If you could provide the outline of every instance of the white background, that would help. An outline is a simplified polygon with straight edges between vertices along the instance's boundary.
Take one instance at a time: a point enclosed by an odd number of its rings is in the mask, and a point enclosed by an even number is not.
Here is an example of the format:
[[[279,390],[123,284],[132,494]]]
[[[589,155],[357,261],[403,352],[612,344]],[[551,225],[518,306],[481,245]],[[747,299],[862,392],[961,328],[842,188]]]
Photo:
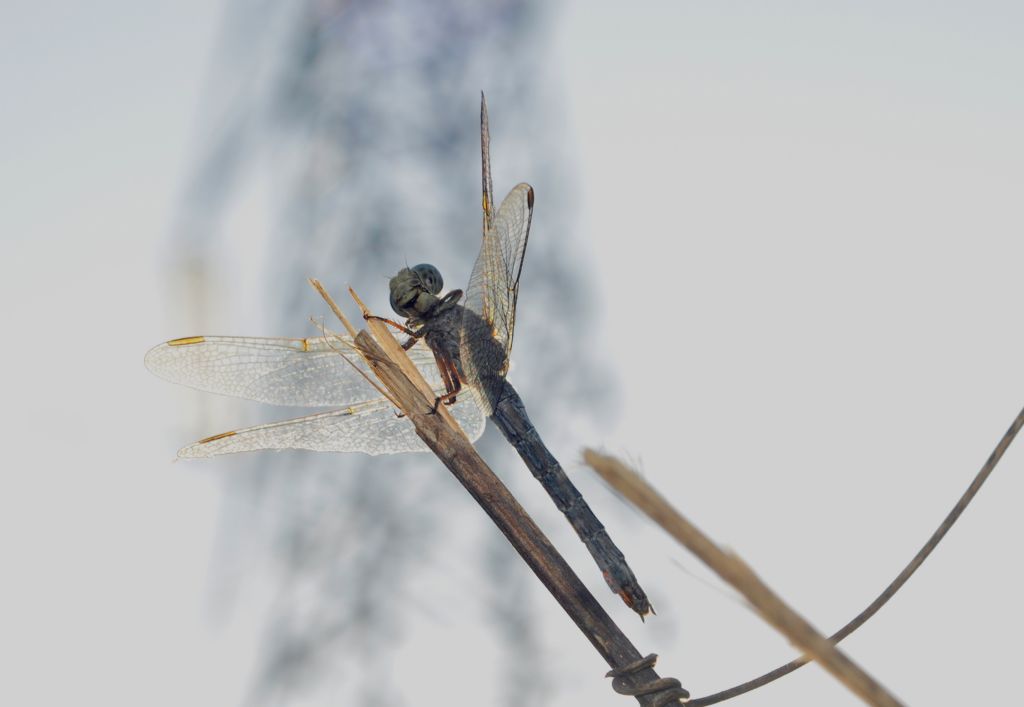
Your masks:
[[[580,182],[580,223],[605,317],[597,341],[614,365],[621,394],[617,428],[604,440],[582,440],[641,461],[646,476],[709,534],[741,555],[824,632],[836,629],[868,603],[917,550],[962,492],[1024,401],[1024,336],[1020,328],[1024,66],[1020,10],[1011,4],[819,4],[661,3],[574,3],[562,13],[552,70],[562,74]],[[211,621],[205,580],[217,519],[220,485],[197,466],[171,465],[179,407],[140,363],[146,347],[182,332],[167,331],[159,282],[168,254],[161,249],[197,131],[193,121],[219,14],[210,3],[5,3],[0,24],[0,220],[4,330],[4,490],[0,498],[0,551],[5,561],[0,618],[3,704],[235,704],[241,696],[256,636]],[[890,605],[842,646],[908,704],[1011,703],[1023,654],[1020,551],[1024,453],[1015,447],[946,541]],[[652,594],[660,616],[629,633],[698,696],[729,686],[789,660],[794,651],[741,605],[686,573],[708,574],[647,523],[637,522],[624,550]],[[855,699],[814,666],[743,699],[739,704],[856,704]],[[586,672],[558,704],[627,704]],[[586,656],[591,648],[555,618],[543,626],[545,640],[559,653]],[[543,307],[523,293],[520,308]]]

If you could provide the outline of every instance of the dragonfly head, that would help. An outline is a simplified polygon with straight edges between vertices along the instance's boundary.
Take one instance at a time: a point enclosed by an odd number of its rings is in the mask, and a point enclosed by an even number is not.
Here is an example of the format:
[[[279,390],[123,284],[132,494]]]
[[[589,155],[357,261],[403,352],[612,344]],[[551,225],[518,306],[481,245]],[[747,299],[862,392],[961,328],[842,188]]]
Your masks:
[[[437,296],[443,288],[443,279],[438,269],[431,264],[420,264],[410,268],[404,268],[390,280],[390,302],[393,310],[401,316],[412,319],[424,315],[436,306],[439,300]]]

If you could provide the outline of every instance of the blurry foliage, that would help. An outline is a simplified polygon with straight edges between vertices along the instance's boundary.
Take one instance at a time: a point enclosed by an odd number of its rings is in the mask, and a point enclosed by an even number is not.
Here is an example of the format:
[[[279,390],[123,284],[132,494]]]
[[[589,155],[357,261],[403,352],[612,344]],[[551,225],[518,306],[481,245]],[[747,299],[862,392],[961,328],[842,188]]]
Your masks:
[[[490,107],[496,191],[500,197],[518,181],[530,181],[537,190],[537,206],[523,280],[514,359],[529,361],[511,374],[545,436],[557,439],[559,418],[593,408],[601,393],[587,347],[588,296],[571,229],[572,198],[557,98],[545,82],[547,27],[556,18],[538,2],[302,2],[283,7],[263,1],[229,1],[200,116],[202,143],[179,213],[174,251],[190,272],[216,272],[216,242],[246,174],[269,168],[276,199],[263,289],[271,307],[260,335],[296,335],[310,313],[305,278],[316,274],[337,291],[351,283],[378,311],[387,307],[386,278],[405,265],[428,260],[442,269],[448,289],[465,286],[480,239],[479,91],[486,91]],[[531,629],[533,585],[502,537],[489,532],[478,556],[450,557],[455,506],[474,510],[431,458],[283,453],[249,457],[245,472],[225,476],[228,497],[245,498],[244,503],[227,503],[221,552],[225,558],[254,552],[277,584],[248,701],[252,704],[288,704],[321,692],[336,704],[338,681],[364,705],[398,704],[389,662],[412,612],[422,609],[411,586],[438,564],[461,577],[458,612],[477,611],[493,621],[504,674],[503,698],[509,705],[544,705],[543,649]],[[518,460],[488,434],[484,456],[504,459],[515,474],[522,470]]]

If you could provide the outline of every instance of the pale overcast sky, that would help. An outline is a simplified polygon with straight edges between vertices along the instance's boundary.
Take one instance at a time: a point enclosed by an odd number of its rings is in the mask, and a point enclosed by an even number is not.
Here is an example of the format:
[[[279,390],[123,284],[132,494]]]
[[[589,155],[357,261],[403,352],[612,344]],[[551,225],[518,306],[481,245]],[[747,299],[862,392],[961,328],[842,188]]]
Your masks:
[[[564,90],[580,197],[579,234],[600,292],[601,331],[588,333],[613,364],[619,401],[607,438],[579,440],[639,460],[648,478],[714,538],[741,554],[786,599],[826,633],[839,627],[870,602],[912,556],[956,501],[1024,402],[1024,335],[1020,326],[1024,165],[1024,11],[1016,3],[645,3],[574,2],[559,13],[551,64]],[[259,624],[223,626],[210,618],[207,575],[221,486],[197,465],[168,464],[180,439],[180,407],[140,363],[148,346],[185,332],[169,331],[159,282],[166,266],[165,238],[199,131],[194,122],[221,11],[215,2],[6,3],[0,24],[0,172],[6,428],[0,543],[7,563],[0,614],[4,704],[227,705],[243,695]],[[1020,542],[1024,534],[1024,452],[1015,446],[949,537],[894,601],[842,646],[908,704],[1008,703],[1024,653]],[[740,604],[690,576],[709,573],[644,520],[635,520],[622,546],[660,613],[630,634],[698,696],[731,686],[791,659],[795,652]],[[577,691],[561,690],[554,704],[627,705],[612,694],[588,645],[553,611],[542,627],[545,642],[571,667]],[[733,704],[860,704],[819,669],[809,667]],[[616,501],[574,463],[569,471],[601,505]],[[532,237],[548,237],[539,205]],[[519,307],[544,308],[523,293]]]

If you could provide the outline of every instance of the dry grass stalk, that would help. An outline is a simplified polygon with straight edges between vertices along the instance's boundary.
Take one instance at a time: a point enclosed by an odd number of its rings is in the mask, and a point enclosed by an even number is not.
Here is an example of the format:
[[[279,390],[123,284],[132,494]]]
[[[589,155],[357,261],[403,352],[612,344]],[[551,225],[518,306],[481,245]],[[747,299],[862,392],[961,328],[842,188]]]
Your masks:
[[[893,707],[902,704],[879,683],[843,653],[799,614],[789,607],[736,555],[719,547],[677,511],[640,476],[617,459],[591,450],[584,450],[584,459],[606,482],[650,517],[745,597],[763,618],[868,704],[883,707]]]

